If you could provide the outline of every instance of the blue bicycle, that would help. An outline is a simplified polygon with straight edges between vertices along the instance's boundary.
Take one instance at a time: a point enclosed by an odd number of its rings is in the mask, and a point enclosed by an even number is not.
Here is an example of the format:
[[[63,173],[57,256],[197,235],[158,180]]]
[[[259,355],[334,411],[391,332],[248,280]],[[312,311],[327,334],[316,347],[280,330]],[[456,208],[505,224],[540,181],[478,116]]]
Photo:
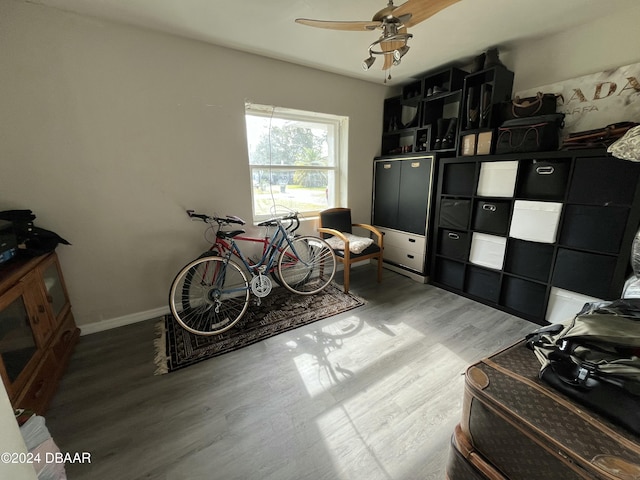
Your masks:
[[[323,239],[311,236],[297,236],[293,233],[299,225],[297,213],[260,222],[258,226],[275,229],[261,238],[243,236],[244,230],[225,230],[221,228],[233,224],[245,225],[244,221],[236,216],[218,217],[187,211],[190,217],[202,220],[215,230],[215,240],[210,250],[183,267],[172,282],[169,298],[170,307],[174,317],[183,328],[197,335],[215,335],[230,329],[240,320],[247,310],[251,292],[260,300],[271,292],[272,284],[269,274],[280,284],[292,292],[303,295],[315,294],[325,288],[332,281],[336,268],[336,259],[332,249]],[[263,244],[261,259],[252,261],[244,255],[236,240],[258,242]],[[241,266],[232,257],[240,260]],[[246,272],[251,276],[249,281]]]

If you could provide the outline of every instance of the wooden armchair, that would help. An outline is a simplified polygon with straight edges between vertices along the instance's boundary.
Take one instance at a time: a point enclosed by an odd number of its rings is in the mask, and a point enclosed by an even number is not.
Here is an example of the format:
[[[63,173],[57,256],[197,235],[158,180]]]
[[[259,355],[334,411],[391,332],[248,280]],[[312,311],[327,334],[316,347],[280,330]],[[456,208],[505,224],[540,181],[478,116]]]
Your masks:
[[[334,248],[334,252],[338,261],[344,264],[344,291],[349,292],[350,274],[350,267],[352,263],[377,258],[377,281],[381,283],[382,273],[383,237],[381,232],[371,225],[366,224],[352,223],[351,216],[351,210],[348,208],[332,208],[321,212],[318,231],[325,240],[333,235],[344,242],[344,248]],[[360,253],[353,253],[350,249],[350,242],[347,234],[352,234],[352,227],[359,227],[374,233],[374,243],[368,246]]]

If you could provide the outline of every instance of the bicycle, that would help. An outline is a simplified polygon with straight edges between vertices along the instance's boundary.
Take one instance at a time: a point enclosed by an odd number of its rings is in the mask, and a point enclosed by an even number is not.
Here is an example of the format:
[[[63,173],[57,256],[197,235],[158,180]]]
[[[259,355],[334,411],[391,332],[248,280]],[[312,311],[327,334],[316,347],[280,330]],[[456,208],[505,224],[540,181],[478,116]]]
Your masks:
[[[189,216],[207,223],[215,232],[215,240],[209,250],[183,267],[178,273],[172,283],[169,296],[170,309],[174,317],[181,326],[191,333],[208,336],[222,333],[233,327],[244,315],[249,305],[251,292],[256,297],[258,302],[272,291],[272,283],[266,273],[271,274],[277,282],[293,293],[311,295],[323,290],[333,279],[336,269],[336,258],[330,246],[321,238],[310,236],[297,236],[293,234],[300,224],[297,213],[260,222],[258,226],[267,228],[276,227],[272,234],[265,233],[263,238],[243,236],[244,230],[222,230],[227,226],[234,224],[245,225],[244,220],[235,216],[217,217],[188,211]],[[253,262],[244,255],[236,240],[263,243],[262,256]],[[238,258],[244,269],[234,260],[232,256]],[[251,281],[247,279],[245,271],[251,275]]]

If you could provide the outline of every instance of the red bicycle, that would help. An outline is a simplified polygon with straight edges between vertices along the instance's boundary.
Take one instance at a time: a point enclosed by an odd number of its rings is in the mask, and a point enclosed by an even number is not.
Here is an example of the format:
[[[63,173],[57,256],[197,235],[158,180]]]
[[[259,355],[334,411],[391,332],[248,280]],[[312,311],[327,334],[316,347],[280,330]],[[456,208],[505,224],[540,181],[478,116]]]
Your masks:
[[[211,248],[195,260],[186,265],[176,276],[170,290],[170,307],[175,318],[184,328],[193,333],[203,335],[214,335],[228,330],[245,314],[251,292],[259,299],[271,293],[272,285],[267,273],[278,283],[294,293],[309,295],[319,292],[332,281],[336,268],[336,260],[332,249],[323,239],[311,236],[294,236],[300,222],[297,213],[264,221],[257,225],[268,229],[263,237],[244,236],[245,230],[223,230],[223,227],[234,224],[245,225],[244,220],[235,216],[217,217],[188,211],[189,216],[206,222],[214,235]],[[237,241],[262,243],[262,258],[251,260],[244,255]],[[243,269],[232,257],[239,259]],[[250,274],[251,280],[247,281],[246,271]],[[270,235],[268,228],[275,228]]]

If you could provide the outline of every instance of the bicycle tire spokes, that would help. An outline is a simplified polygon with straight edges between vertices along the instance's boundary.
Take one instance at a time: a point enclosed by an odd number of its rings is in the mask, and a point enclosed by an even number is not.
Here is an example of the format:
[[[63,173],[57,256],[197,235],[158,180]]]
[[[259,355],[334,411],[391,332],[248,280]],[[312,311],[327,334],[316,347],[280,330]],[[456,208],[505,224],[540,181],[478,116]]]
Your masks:
[[[177,321],[185,328],[193,333],[205,335],[210,335],[221,333],[230,328],[239,320],[246,310],[248,303],[249,292],[246,277],[240,268],[233,262],[217,257],[209,257],[197,260],[186,266],[178,275],[172,286],[170,298],[172,312]]]
[[[329,246],[323,241],[315,237],[296,237],[283,251],[278,262],[279,274],[286,288],[296,293],[305,294],[315,293],[323,289],[333,278],[336,266],[335,255]]]

